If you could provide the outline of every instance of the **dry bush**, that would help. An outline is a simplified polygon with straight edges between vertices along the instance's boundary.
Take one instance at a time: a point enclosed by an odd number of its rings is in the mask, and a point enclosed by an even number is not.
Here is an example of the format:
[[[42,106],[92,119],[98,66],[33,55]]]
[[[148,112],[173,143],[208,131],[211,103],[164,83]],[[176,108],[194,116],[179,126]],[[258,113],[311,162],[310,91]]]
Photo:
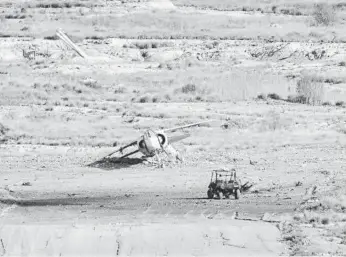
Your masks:
[[[345,102],[343,101],[338,101],[334,104],[337,106],[342,106],[340,107],[345,106]]]
[[[152,100],[152,96],[148,94],[145,95],[140,97],[138,101],[138,102],[143,103],[153,102]]]
[[[5,18],[8,19],[25,19],[26,17],[26,15],[16,14],[12,14],[8,15],[5,15]]]
[[[298,95],[298,97],[302,103],[313,104],[319,104],[323,101],[324,97],[325,89],[324,91],[323,79],[319,77],[311,75],[303,75],[303,77],[298,81],[296,90]]]
[[[269,98],[275,100],[281,100],[281,98],[278,94],[274,93],[271,93],[266,96]]]
[[[346,211],[346,197],[344,194],[345,192],[341,190],[340,191],[342,192],[338,192],[338,194],[332,196],[324,197],[322,200],[323,205],[327,208],[330,209],[337,211],[342,212]]]
[[[4,136],[9,130],[10,129],[6,127],[0,123],[0,136]]]
[[[295,103],[299,103],[303,104],[306,103],[306,97],[301,95],[295,96],[297,95],[289,95],[287,99],[288,102]]]
[[[134,48],[142,50],[145,49],[153,49],[161,47],[164,47],[173,46],[173,44],[170,45],[169,43],[165,42],[153,42],[147,41],[149,42],[133,42],[129,44],[125,44],[124,43],[123,48]]]
[[[267,100],[267,95],[262,93],[263,94],[258,95],[257,98],[257,99],[262,100]]]
[[[181,92],[185,94],[191,93],[195,93],[196,91],[196,85],[192,84],[187,84],[181,88]]]
[[[331,106],[332,105],[331,102],[327,101],[325,102],[323,102],[322,105],[325,106]]]
[[[336,14],[333,6],[324,3],[322,4],[323,3],[314,5],[314,9],[312,15],[317,25],[323,25],[328,26],[332,24],[335,20]]]
[[[126,92],[127,92],[126,87],[122,86],[118,86],[114,91],[115,94],[122,94]]]
[[[88,5],[78,2],[72,2],[74,3],[68,2],[63,3],[59,2],[54,2],[56,3],[39,3],[34,7],[39,8],[46,8],[44,9],[50,8],[54,8],[52,9],[59,8],[65,8],[82,7],[90,7],[93,5]]]

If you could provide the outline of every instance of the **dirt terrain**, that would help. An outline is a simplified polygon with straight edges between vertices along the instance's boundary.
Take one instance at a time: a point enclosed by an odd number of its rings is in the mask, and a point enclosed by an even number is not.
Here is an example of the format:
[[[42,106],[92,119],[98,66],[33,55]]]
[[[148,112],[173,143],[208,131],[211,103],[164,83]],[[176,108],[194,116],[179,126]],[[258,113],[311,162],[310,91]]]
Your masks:
[[[173,1],[85,1],[3,1],[0,5],[0,182],[0,256],[147,255],[242,256],[275,255],[344,255],[346,251],[346,200],[345,196],[346,140],[346,78],[344,20],[344,5],[336,1],[329,1],[330,6],[315,7],[315,1],[254,1],[177,0]],[[137,154],[123,164],[94,163],[110,152],[136,138],[147,128],[168,128],[211,119],[210,123],[184,130],[190,137],[173,145],[183,156],[183,163],[164,158],[165,168],[157,168]],[[241,181],[253,183],[253,187],[238,200],[233,199],[209,200],[206,193],[212,169],[236,168]],[[57,28],[62,28],[89,57],[84,60],[54,35]],[[314,102],[302,102],[299,87],[303,87],[303,95]],[[35,59],[25,54],[33,48],[36,54]]]

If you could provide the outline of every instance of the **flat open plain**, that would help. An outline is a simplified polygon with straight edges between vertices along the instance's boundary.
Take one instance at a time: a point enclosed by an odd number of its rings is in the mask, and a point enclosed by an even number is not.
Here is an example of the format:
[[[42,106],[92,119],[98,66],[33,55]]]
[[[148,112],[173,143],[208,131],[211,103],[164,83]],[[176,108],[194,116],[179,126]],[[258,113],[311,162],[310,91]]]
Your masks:
[[[181,0],[171,1],[35,1],[1,1],[0,10],[0,256],[7,256],[126,256],[177,256],[342,255],[346,254],[346,200],[345,196],[346,142],[346,85],[345,4],[330,0],[321,10],[314,6],[315,1],[242,1]],[[184,163],[165,159],[165,168],[161,169],[141,160],[139,153],[127,164],[103,163],[87,166],[115,150],[114,144],[121,146],[140,136],[145,129],[169,128],[209,119],[213,121],[198,127],[183,129],[192,136],[173,145],[183,155]],[[212,169],[236,168],[238,177],[255,185],[238,200],[233,199],[209,200],[206,193]],[[309,92],[320,100],[311,105],[295,101],[297,84],[304,78],[324,88]],[[56,28],[62,28],[87,55],[87,59],[82,58],[55,36]],[[24,54],[31,48],[37,52],[33,60]],[[321,20],[317,10],[328,18],[329,23]]]

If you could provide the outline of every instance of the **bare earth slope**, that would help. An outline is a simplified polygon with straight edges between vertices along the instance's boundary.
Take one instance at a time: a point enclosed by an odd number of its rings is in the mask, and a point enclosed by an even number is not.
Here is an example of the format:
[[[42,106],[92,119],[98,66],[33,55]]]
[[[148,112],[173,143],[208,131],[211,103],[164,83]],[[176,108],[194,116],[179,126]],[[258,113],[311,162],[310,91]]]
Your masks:
[[[1,3],[0,80],[0,256],[143,255],[246,256],[273,255],[342,255],[346,252],[345,209],[345,135],[346,131],[345,84],[344,6],[335,1],[329,3],[337,8],[335,18],[331,24],[320,24],[312,2],[277,1],[275,6],[264,1],[248,1],[244,5],[234,1],[176,1],[61,1],[57,2],[23,1]],[[113,144],[120,146],[139,136],[147,128],[167,128],[209,119],[214,120],[209,124],[187,130],[192,136],[173,145],[184,157],[183,163],[165,160],[165,169],[157,169],[136,155],[123,165],[104,163],[87,166],[114,150]],[[239,199],[208,200],[206,193],[211,170],[222,167],[235,168],[242,180],[252,182],[255,186]],[[294,102],[297,82],[307,74],[319,79],[324,89],[321,101],[316,106]],[[53,35],[59,26],[89,55],[88,59],[80,58]],[[35,48],[36,56],[33,60],[24,53]],[[331,10],[324,6],[325,15]]]

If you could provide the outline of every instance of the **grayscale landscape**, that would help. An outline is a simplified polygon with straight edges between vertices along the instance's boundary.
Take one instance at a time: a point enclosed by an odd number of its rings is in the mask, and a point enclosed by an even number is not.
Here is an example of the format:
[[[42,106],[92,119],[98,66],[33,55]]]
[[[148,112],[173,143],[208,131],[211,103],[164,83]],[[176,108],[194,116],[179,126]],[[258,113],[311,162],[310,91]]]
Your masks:
[[[228,0],[30,0],[2,1],[0,7],[0,256],[345,256],[346,250],[346,3],[339,0],[246,0],[242,1]],[[107,159],[103,157],[139,138],[148,128],[156,131],[203,122],[170,134],[189,133],[189,137],[171,144],[182,159],[171,158],[163,152],[157,154],[162,166],[156,164],[156,158],[137,153],[120,160],[120,152]],[[248,182],[251,188],[242,192],[239,198],[232,196],[209,199],[207,193],[212,171],[222,169],[234,171],[242,183]],[[59,28],[86,56],[80,55],[57,34]]]

